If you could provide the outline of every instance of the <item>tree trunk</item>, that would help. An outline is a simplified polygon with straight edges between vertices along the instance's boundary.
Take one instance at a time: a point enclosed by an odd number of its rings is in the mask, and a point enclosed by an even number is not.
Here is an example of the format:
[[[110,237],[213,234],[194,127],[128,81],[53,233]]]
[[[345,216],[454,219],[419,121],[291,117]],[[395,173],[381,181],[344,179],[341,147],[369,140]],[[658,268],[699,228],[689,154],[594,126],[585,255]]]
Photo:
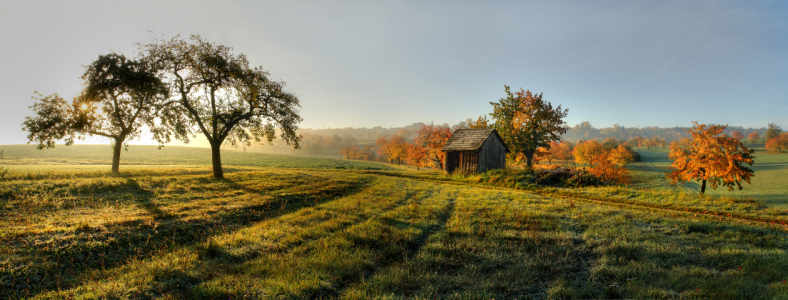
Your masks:
[[[119,137],[115,139],[113,147],[113,155],[111,172],[114,173],[119,173],[119,165],[121,150],[123,143],[124,138],[123,137]]]
[[[528,167],[532,167],[533,159],[535,152],[536,151],[530,152],[530,151],[528,152],[524,152],[525,155],[527,160],[527,165]]]
[[[704,180],[706,179],[702,180],[702,182],[700,194],[703,195],[705,192],[706,184],[706,180]]]
[[[220,149],[221,143],[215,144],[217,143],[211,143],[212,158],[213,170],[213,174],[215,178],[224,178],[223,173],[221,162]]]

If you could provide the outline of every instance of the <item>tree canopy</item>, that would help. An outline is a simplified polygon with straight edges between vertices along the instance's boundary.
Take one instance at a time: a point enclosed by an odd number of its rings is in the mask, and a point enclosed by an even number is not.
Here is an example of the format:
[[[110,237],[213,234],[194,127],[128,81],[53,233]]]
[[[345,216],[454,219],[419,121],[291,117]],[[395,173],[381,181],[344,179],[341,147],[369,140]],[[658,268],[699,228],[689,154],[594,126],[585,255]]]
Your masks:
[[[526,156],[528,166],[532,166],[534,155],[539,147],[550,150],[550,142],[560,140],[560,136],[568,130],[563,119],[568,113],[568,109],[562,110],[560,105],[555,109],[550,102],[545,102],[542,98],[542,94],[537,95],[521,89],[515,93],[511,92],[509,86],[505,86],[506,98],[502,98],[497,102],[489,102],[494,108],[494,112],[490,114],[495,122],[492,126],[500,135],[513,154],[520,153]]]
[[[300,103],[296,96],[284,90],[285,83],[269,79],[270,74],[259,67],[251,67],[245,55],[233,53],[232,48],[207,42],[197,35],[193,35],[187,40],[177,36],[169,40],[140,46],[154,64],[161,71],[160,75],[168,85],[173,96],[171,101],[183,109],[183,113],[170,116],[174,123],[187,119],[207,138],[212,150],[213,175],[217,178],[223,178],[220,149],[223,144],[251,146],[252,142],[259,143],[263,141],[272,142],[279,130],[280,138],[297,149],[302,136],[297,135],[298,125],[302,120],[299,114]]]
[[[30,142],[36,142],[38,149],[54,147],[57,140],[65,140],[66,145],[72,145],[74,140],[95,135],[111,138],[113,151],[112,172],[119,172],[120,147],[127,147],[127,141],[139,137],[142,127],[146,125],[159,135],[154,136],[161,142],[160,136],[168,134],[170,127],[155,123],[155,116],[164,109],[161,101],[167,97],[166,87],[158,77],[150,65],[128,58],[121,54],[111,53],[106,55],[100,55],[98,59],[85,67],[86,71],[81,78],[85,81],[85,89],[69,103],[56,94],[45,96],[38,93],[32,97],[38,101],[31,107],[36,113],[36,117],[26,117],[22,128],[29,132],[28,138]],[[184,138],[186,135],[177,135]]]
[[[751,179],[754,175],[754,171],[742,164],[753,165],[753,150],[747,148],[737,139],[719,136],[727,126],[713,125],[708,127],[693,121],[694,127],[687,131],[692,135],[692,139],[686,143],[671,143],[669,156],[673,160],[671,172],[667,172],[667,177],[674,183],[695,180],[702,181],[700,193],[704,195],[707,180],[715,190],[719,185],[726,186],[731,191],[735,185],[741,191],[741,181],[745,181],[749,184]]]
[[[779,126],[774,123],[768,123],[768,128],[764,135],[765,142],[772,139],[778,136],[782,131],[781,127]]]
[[[788,150],[788,132],[783,132],[777,136],[767,141],[765,145],[766,148],[771,151],[784,152],[782,151]]]
[[[416,137],[413,141],[413,143],[425,149],[425,156],[442,170],[445,162],[444,152],[441,150],[452,135],[451,129],[447,126],[430,124],[430,125],[423,124],[417,132],[416,130]]]

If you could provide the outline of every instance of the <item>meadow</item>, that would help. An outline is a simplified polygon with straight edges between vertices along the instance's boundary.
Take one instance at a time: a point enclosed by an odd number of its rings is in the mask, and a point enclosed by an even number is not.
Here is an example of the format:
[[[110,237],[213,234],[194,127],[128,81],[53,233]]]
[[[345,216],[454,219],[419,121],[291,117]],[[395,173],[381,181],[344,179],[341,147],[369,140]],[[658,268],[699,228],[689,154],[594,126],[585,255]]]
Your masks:
[[[38,150],[32,145],[1,145],[0,149],[4,150],[5,159],[0,160],[0,165],[12,170],[23,171],[90,170],[110,170],[107,166],[111,165],[112,155],[110,145],[77,145],[69,146],[59,145],[54,148]],[[222,149],[222,159],[223,166],[236,167],[241,166],[250,167],[300,168],[321,169],[387,169],[392,170],[397,168],[383,164],[371,162],[331,159],[322,157],[306,156],[299,156],[279,154],[268,154],[257,152],[247,152],[236,149]],[[167,146],[160,149],[156,146],[144,145],[133,145],[121,153],[121,172],[124,168],[133,169],[138,169],[207,166],[211,164],[210,148]]]
[[[108,146],[72,146],[73,155],[51,155],[45,150],[16,154],[4,145],[6,158],[0,165],[8,170],[0,183],[0,298],[69,299],[178,299],[182,298],[343,299],[564,299],[587,298],[687,299],[788,299],[788,229],[788,215],[779,203],[751,198],[757,191],[760,172],[784,172],[780,168],[756,170],[756,177],[747,197],[710,195],[701,199],[687,187],[667,185],[657,177],[665,165],[658,161],[659,150],[643,154],[651,159],[632,165],[634,184],[628,187],[552,188],[515,189],[503,173],[448,177],[437,172],[414,172],[376,163],[224,151],[226,179],[215,180],[200,149],[176,149],[170,158],[153,151],[135,156],[133,147],[122,155],[121,175],[108,174],[108,161],[93,150],[108,152]],[[105,169],[70,169],[81,164]],[[25,169],[37,162],[43,168],[36,170]],[[774,165],[780,165],[782,157],[774,154]],[[138,163],[138,168],[122,163]]]

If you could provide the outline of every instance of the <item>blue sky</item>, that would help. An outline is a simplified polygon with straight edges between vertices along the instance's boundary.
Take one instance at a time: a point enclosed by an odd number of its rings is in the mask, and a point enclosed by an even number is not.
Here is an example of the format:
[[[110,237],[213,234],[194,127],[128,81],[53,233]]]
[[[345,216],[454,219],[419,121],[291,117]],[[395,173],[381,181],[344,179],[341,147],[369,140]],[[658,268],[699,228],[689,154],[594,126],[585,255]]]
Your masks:
[[[27,141],[21,126],[35,90],[47,95],[56,92],[69,99],[80,91],[82,66],[113,50],[133,55],[135,42],[149,42],[154,32],[165,36],[197,34],[246,54],[252,64],[262,66],[302,100],[302,128],[400,126],[418,122],[452,123],[491,112],[489,102],[504,97],[504,84],[544,94],[544,99],[569,109],[568,125],[589,121],[596,127],[622,126],[690,126],[692,121],[761,128],[772,121],[788,130],[788,5],[778,1],[681,1],[544,1],[540,2],[380,1],[292,1],[272,2],[122,1],[85,2],[5,1],[0,4],[0,32],[4,46],[0,48],[0,98],[4,107],[0,112],[0,144],[19,144]]]

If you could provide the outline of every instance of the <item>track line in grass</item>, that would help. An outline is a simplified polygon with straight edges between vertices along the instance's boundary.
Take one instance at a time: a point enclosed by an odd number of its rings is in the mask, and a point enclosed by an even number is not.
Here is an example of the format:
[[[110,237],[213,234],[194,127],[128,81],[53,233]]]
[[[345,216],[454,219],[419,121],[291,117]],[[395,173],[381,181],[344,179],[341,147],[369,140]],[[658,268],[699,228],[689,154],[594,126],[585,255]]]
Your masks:
[[[314,207],[303,208],[286,215],[221,235],[210,237],[210,242],[203,242],[195,249],[188,245],[169,252],[179,256],[198,254],[197,260],[192,267],[183,270],[188,273],[199,269],[201,274],[210,274],[206,277],[196,281],[192,280],[190,284],[195,285],[212,281],[210,269],[229,269],[242,268],[246,262],[265,258],[269,255],[288,256],[291,252],[311,244],[318,243],[347,230],[348,228],[373,219],[379,218],[387,212],[403,206],[405,202],[410,201],[410,192],[402,193],[402,198],[390,203],[355,201],[373,192],[379,195],[393,195],[387,190],[381,190],[378,187],[377,191],[365,190],[330,202],[326,202]],[[153,258],[148,261],[132,262],[113,271],[116,276],[101,276],[101,278],[114,278],[130,272],[145,272],[146,265],[151,266],[161,259]],[[269,233],[284,239],[278,246],[268,249],[267,245],[272,245],[273,242],[255,241],[256,232]],[[137,295],[161,295],[156,286],[137,291]],[[336,216],[329,220],[314,214],[321,212]],[[278,230],[287,230],[280,234],[264,228],[269,224]],[[300,229],[296,228],[284,229],[290,226],[307,226]],[[162,259],[169,260],[172,256],[164,255]],[[74,291],[86,292],[78,287]],[[132,282],[137,282],[141,279],[133,279]],[[307,222],[299,225],[300,220]],[[347,214],[356,214],[355,218]],[[285,226],[283,222],[293,224]],[[96,285],[98,281],[91,284]]]
[[[655,211],[678,213],[699,216],[704,216],[710,218],[718,218],[718,221],[725,220],[740,222],[746,221],[769,226],[775,226],[784,230],[788,230],[788,225],[784,220],[760,218],[733,213],[728,213],[716,211],[711,211],[692,208],[677,209],[633,203],[626,203],[617,201],[564,195],[538,191],[531,191],[501,187],[477,185],[452,181],[433,180],[400,174],[397,175],[384,172],[374,172],[375,174],[400,178],[407,178],[411,180],[417,181],[451,185],[471,187],[490,190],[508,191],[528,194],[539,195],[547,197],[557,197],[587,202],[591,202],[603,205],[627,207],[635,209],[647,209]]]

